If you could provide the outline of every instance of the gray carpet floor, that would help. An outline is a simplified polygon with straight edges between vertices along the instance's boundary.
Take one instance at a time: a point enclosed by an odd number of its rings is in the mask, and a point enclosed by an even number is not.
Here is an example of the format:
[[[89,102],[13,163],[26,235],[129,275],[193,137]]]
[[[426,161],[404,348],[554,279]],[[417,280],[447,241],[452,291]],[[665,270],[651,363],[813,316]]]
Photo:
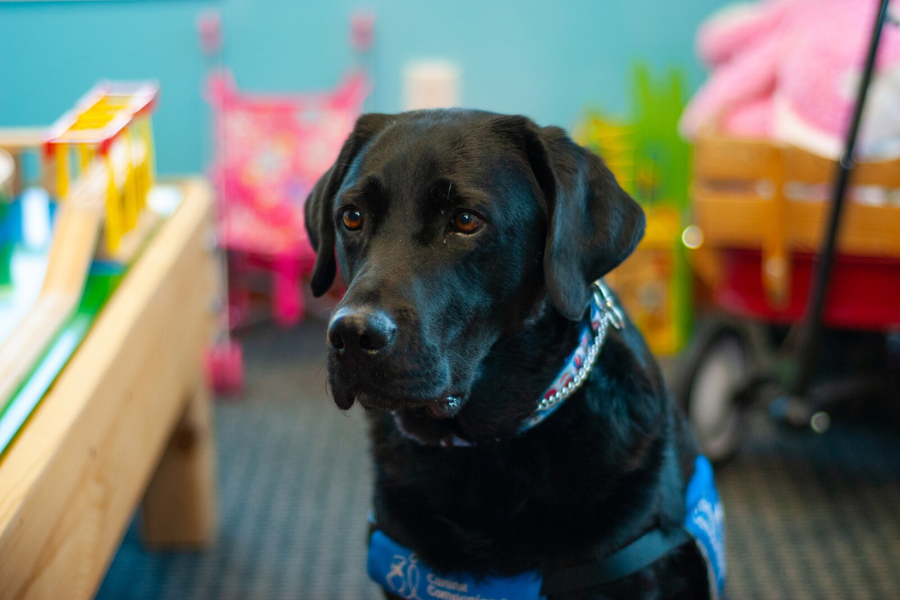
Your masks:
[[[241,337],[245,350],[247,386],[244,396],[218,402],[216,409],[219,454],[220,532],[216,545],[204,553],[147,552],[142,548],[137,520],[127,533],[97,597],[104,600],[149,599],[380,599],[380,593],[365,577],[365,519],[369,504],[371,476],[364,422],[358,409],[343,415],[325,395],[324,326],[313,319],[290,331],[263,326],[246,331]],[[782,431],[762,418],[755,421],[746,448],[733,462],[717,471],[717,480],[726,510],[730,598],[735,600],[900,598],[900,421],[886,417],[838,420],[826,435]]]

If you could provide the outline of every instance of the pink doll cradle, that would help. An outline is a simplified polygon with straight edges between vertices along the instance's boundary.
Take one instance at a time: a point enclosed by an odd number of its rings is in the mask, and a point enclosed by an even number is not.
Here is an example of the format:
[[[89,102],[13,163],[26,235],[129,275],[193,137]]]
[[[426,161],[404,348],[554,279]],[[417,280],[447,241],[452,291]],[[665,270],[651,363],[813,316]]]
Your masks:
[[[232,328],[247,319],[250,302],[249,276],[253,270],[263,270],[272,274],[272,310],[277,323],[289,326],[304,317],[305,308],[299,282],[311,272],[315,257],[305,231],[303,205],[314,184],[336,158],[342,144],[351,131],[370,87],[363,73],[354,73],[346,77],[336,89],[327,92],[284,95],[249,94],[238,90],[230,73],[219,70],[208,79],[207,96],[213,111],[215,150],[210,172],[219,196],[219,242],[229,253],[229,320]]]

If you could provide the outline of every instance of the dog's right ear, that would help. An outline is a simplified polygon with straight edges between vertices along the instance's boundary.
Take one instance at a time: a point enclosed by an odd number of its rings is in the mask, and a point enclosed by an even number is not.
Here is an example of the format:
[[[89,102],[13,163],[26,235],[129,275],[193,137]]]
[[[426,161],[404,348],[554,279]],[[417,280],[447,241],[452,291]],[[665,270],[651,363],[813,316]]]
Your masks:
[[[335,240],[334,220],[332,215],[334,200],[353,161],[370,140],[387,125],[394,115],[371,113],[361,116],[357,121],[353,131],[343,145],[338,157],[332,166],[316,183],[305,204],[305,224],[310,241],[317,255],[311,281],[312,292],[315,297],[321,296],[332,286],[336,273]]]

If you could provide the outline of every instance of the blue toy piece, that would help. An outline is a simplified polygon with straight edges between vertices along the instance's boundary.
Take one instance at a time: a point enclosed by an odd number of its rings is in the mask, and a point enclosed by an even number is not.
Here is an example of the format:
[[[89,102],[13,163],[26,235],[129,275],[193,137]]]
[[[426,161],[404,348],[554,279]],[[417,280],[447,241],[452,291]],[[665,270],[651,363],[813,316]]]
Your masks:
[[[0,291],[12,286],[12,279],[11,266],[14,247],[16,242],[21,236],[21,221],[20,212],[17,208],[19,203],[10,204],[0,197]]]

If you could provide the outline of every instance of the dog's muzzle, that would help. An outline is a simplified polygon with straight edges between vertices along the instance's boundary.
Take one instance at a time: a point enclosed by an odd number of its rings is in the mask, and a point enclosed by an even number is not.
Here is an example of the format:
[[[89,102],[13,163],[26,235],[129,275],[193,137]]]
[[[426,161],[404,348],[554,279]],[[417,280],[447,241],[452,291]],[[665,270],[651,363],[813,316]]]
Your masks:
[[[344,305],[334,313],[327,330],[327,340],[330,347],[331,361],[329,366],[335,400],[339,407],[346,410],[356,401],[368,408],[392,411],[397,410],[421,410],[438,418],[447,418],[455,416],[464,403],[464,393],[449,386],[446,376],[440,376],[433,356],[422,352],[420,343],[411,343],[398,333],[398,325],[388,312],[380,308],[366,305]]]

